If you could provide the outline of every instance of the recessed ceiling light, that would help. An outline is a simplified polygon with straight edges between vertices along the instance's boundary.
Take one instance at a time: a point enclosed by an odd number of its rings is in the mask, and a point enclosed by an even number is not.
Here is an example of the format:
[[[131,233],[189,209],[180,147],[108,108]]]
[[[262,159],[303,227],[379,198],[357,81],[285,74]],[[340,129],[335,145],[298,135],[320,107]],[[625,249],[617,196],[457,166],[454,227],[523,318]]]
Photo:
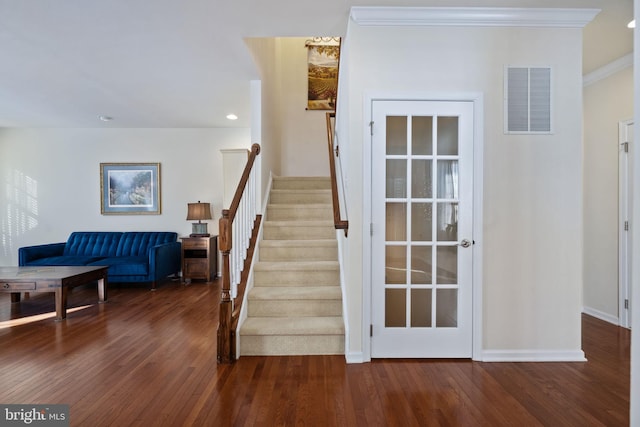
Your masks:
[[[238,116],[234,114],[229,114],[225,117],[229,120],[237,120],[238,118]]]
[[[112,121],[114,118],[110,116],[105,115],[102,115],[98,116],[99,120],[106,122]]]
[[[631,21],[630,21],[627,26],[629,27],[627,28],[635,28],[635,19]]]

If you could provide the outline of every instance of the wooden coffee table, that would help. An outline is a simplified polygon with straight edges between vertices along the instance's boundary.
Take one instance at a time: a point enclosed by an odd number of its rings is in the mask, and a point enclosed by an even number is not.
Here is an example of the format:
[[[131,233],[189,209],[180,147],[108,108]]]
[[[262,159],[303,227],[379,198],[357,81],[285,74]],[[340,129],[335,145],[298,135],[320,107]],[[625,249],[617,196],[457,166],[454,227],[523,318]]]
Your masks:
[[[107,301],[107,274],[108,266],[45,266],[41,267],[0,267],[0,292],[10,292],[12,304],[20,302],[21,292],[55,292],[56,320],[66,319],[67,299],[68,290],[73,287],[86,284],[93,281],[98,280],[98,293],[99,303]]]

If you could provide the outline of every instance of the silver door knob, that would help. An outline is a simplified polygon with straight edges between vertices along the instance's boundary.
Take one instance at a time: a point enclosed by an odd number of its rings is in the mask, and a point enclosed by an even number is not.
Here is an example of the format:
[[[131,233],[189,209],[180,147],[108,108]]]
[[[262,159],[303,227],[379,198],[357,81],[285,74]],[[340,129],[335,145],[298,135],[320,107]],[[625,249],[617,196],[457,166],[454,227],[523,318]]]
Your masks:
[[[460,243],[460,246],[464,248],[467,248],[471,246],[471,241],[467,239],[463,239]]]

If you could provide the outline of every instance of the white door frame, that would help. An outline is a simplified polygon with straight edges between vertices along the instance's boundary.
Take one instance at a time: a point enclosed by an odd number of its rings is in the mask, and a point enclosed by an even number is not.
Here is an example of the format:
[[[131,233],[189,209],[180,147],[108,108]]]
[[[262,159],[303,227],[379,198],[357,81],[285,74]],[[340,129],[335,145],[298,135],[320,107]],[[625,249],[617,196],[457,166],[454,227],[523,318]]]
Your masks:
[[[407,92],[401,91],[383,92],[371,91],[364,94],[363,131],[363,221],[362,225],[363,247],[363,266],[362,313],[363,361],[371,361],[371,341],[370,330],[372,322],[371,267],[371,225],[372,221],[371,200],[372,189],[371,184],[372,171],[371,144],[372,140],[370,128],[370,123],[372,119],[372,103],[377,100],[438,101],[450,101],[473,102],[474,108],[473,127],[473,165],[474,169],[473,186],[473,239],[475,244],[471,247],[473,251],[472,274],[473,288],[472,297],[473,345],[472,360],[482,360],[482,334],[483,328],[482,297],[483,223],[482,219],[483,205],[483,137],[484,111],[483,94],[479,92],[453,92],[447,93],[425,92]]]
[[[619,270],[618,279],[618,323],[620,327],[631,328],[631,310],[626,308],[631,299],[631,234],[629,228],[625,229],[625,222],[631,220],[632,193],[633,189],[632,172],[632,164],[628,144],[626,151],[624,144],[629,142],[628,134],[629,128],[635,122],[632,120],[619,121],[618,151],[619,155],[618,165],[619,175],[619,191],[618,206],[619,210],[618,237],[619,244],[618,257]]]

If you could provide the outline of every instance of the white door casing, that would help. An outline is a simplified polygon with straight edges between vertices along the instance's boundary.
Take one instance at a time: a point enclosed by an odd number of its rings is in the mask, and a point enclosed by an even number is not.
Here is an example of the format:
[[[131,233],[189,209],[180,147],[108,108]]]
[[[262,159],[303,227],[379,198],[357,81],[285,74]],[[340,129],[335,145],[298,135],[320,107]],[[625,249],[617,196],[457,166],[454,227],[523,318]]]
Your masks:
[[[619,234],[619,249],[618,300],[618,317],[620,326],[630,328],[631,324],[632,312],[630,303],[631,299],[631,236],[630,229],[633,183],[629,151],[633,141],[633,120],[619,122],[619,138],[618,142],[619,162],[619,222],[618,226]]]

